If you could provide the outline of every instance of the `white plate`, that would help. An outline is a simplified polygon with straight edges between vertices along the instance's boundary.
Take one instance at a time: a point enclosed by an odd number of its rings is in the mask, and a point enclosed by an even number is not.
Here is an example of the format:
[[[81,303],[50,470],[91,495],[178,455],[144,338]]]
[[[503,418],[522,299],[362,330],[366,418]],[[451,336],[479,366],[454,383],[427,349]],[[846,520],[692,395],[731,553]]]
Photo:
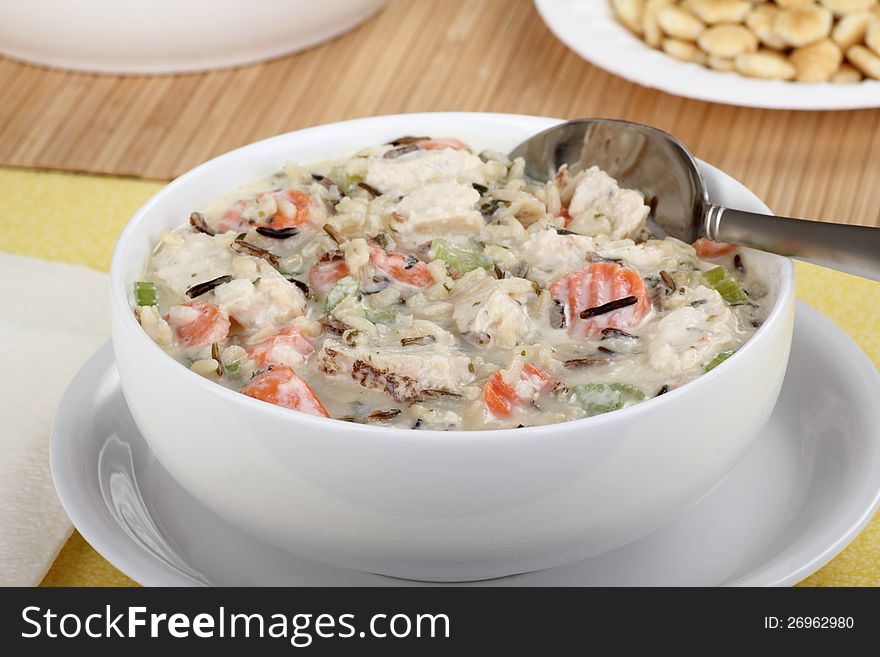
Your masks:
[[[789,585],[816,571],[851,541],[871,517],[880,499],[880,420],[875,408],[880,379],[872,363],[840,329],[813,309],[799,303],[789,369],[777,407],[755,447],[716,490],[666,528],[645,539],[581,563],[469,585],[514,586],[623,585]],[[392,586],[421,584],[331,567],[287,553],[255,539],[217,518],[186,493],[158,463],[133,424],[121,392],[110,344],[105,345],[85,365],[69,386],[58,411],[52,433],[51,462],[54,480],[65,509],[83,536],[116,567],[144,585],[191,585]],[[749,412],[736,407],[731,399],[731,412]],[[179,439],[186,440],[186,428],[182,426]]]
[[[316,45],[348,31],[378,11],[385,0],[334,0],[330,2],[314,2],[310,0],[76,0],[40,0],[0,3],[0,53],[12,58],[50,67],[105,73],[128,74],[161,74],[199,71],[248,64],[277,57]]]
[[[546,25],[565,44],[583,58],[601,68],[633,82],[677,95],[702,100],[757,108],[812,110],[829,110],[880,107],[880,81],[865,81],[854,84],[804,83],[754,79],[737,74],[720,72],[695,64],[682,62],[650,47],[622,26],[614,16],[608,0],[535,0],[535,4]]]

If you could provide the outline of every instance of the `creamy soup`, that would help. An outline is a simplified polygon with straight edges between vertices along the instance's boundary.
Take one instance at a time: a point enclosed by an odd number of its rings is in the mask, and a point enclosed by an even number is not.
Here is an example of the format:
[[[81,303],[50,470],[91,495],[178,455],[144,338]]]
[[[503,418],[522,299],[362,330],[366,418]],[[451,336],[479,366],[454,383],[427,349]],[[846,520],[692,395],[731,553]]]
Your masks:
[[[650,209],[640,192],[620,188],[615,180],[596,167],[573,173],[564,168],[547,184],[525,179],[523,162],[491,151],[477,153],[455,139],[404,137],[343,159],[306,166],[292,163],[267,178],[243,186],[191,215],[188,223],[161,236],[134,288],[136,312],[144,331],[172,357],[199,374],[245,395],[295,410],[346,421],[418,429],[488,429],[556,423],[617,410],[680,387],[720,364],[756,332],[770,304],[767,286],[743,253],[731,246],[702,239],[692,246],[671,238],[653,239],[646,225]]]

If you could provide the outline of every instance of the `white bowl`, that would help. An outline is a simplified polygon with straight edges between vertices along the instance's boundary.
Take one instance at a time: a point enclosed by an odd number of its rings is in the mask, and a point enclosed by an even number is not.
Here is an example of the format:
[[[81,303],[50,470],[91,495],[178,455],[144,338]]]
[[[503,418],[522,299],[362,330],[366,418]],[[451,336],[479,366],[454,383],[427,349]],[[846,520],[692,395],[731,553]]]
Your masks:
[[[693,63],[684,62],[651,47],[629,31],[615,18],[608,0],[535,0],[536,8],[547,26],[559,40],[584,59],[605,70],[635,83],[676,95],[707,101],[748,107],[801,110],[833,110],[880,107],[880,81],[870,80],[850,84],[802,83],[752,78],[732,72],[721,72]]]
[[[131,0],[40,0],[29,2],[3,2],[0,11],[0,53],[16,59],[52,67],[107,73],[146,74],[189,72],[247,64],[279,56],[307,48],[346,32],[379,10],[385,0],[334,0],[330,2],[314,2],[309,0]]]
[[[302,130],[255,143],[209,161],[172,182],[138,210],[119,239],[111,266],[113,344],[123,390],[136,424],[165,468],[198,500],[245,531],[298,554],[335,565],[412,579],[451,580],[481,579],[546,568],[583,559],[645,536],[712,490],[748,450],[774,407],[787,364],[793,324],[793,268],[787,259],[752,251],[748,262],[765,269],[776,301],[765,324],[732,358],[694,382],[636,406],[596,417],[543,427],[475,432],[412,431],[346,423],[287,410],[236,393],[197,375],[168,356],[146,336],[132,313],[132,285],[160,232],[182,224],[190,213],[237,185],[276,170],[287,159],[305,162],[344,155],[407,133],[460,137],[479,149],[488,147],[506,151],[524,138],[557,122],[552,119],[502,114],[438,113],[367,118]],[[742,185],[709,165],[702,166],[713,201],[765,213],[767,208]]]

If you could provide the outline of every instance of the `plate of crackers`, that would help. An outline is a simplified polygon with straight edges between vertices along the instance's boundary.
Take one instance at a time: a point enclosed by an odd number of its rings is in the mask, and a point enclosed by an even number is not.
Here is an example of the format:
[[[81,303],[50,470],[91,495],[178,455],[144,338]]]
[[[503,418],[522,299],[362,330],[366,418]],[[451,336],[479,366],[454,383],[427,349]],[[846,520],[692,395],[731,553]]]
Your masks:
[[[632,82],[680,96],[732,105],[777,109],[824,110],[880,107],[880,0],[535,0],[535,4],[546,25],[563,43],[591,63]]]

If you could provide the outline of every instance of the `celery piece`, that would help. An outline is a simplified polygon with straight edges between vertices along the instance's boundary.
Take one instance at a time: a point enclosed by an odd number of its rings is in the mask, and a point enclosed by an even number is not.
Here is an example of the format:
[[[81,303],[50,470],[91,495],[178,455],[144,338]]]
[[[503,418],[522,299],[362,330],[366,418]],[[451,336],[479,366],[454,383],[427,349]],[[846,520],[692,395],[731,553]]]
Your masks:
[[[574,402],[583,408],[589,416],[597,415],[620,409],[628,402],[635,402],[643,400],[646,396],[640,389],[632,385],[615,383],[610,384],[596,383],[575,385],[572,390],[574,394]]]
[[[147,281],[139,281],[135,283],[134,288],[136,301],[138,306],[153,306],[157,305],[156,287],[155,283]]]
[[[367,309],[365,312],[366,318],[371,322],[375,324],[395,324],[398,320],[400,316],[399,312],[392,310],[375,310]]]
[[[735,350],[729,350],[718,353],[705,367],[703,371],[708,372],[715,368],[731,356],[732,356]]]
[[[343,194],[350,196],[357,188],[358,183],[362,181],[362,177],[349,175],[343,165],[338,165],[331,169],[327,177],[332,180]]]
[[[329,312],[347,297],[357,295],[359,291],[359,281],[355,276],[349,275],[338,280],[335,285],[328,293],[325,303],[325,312]]]
[[[479,247],[463,247],[455,245],[442,238],[432,240],[431,251],[432,258],[445,261],[455,275],[460,276],[477,268],[489,270],[493,269],[493,262],[487,258]]]
[[[747,302],[748,298],[739,285],[727,269],[721,265],[710,270],[703,273],[704,278],[711,287],[718,291],[722,298],[730,304]]]

